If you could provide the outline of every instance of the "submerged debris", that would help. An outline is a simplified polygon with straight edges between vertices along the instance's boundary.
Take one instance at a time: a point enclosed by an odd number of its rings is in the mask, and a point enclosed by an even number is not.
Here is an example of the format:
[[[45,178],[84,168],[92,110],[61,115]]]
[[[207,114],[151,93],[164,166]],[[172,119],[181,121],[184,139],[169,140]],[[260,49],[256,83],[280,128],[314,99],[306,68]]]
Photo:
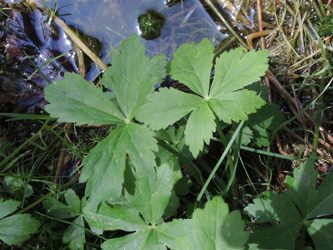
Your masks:
[[[152,9],[148,9],[145,14],[140,15],[138,18],[139,28],[141,32],[141,36],[145,39],[148,40],[152,40],[158,38],[160,35],[160,31],[166,19],[163,15],[159,13]]]

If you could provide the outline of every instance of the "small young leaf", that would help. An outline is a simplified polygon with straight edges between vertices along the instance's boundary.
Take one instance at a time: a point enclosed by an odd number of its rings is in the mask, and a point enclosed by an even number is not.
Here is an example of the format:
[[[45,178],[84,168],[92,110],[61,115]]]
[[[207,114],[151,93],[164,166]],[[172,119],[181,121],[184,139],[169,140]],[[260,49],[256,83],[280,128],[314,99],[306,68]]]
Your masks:
[[[145,47],[144,43],[141,43],[141,39],[134,33],[125,40],[123,40],[119,50],[114,48],[111,61],[112,66],[107,69],[102,80],[102,84],[113,90],[122,111],[126,119],[130,120],[134,117],[141,107],[141,106],[147,102],[146,96],[150,93],[154,93],[154,86],[159,83],[166,74],[165,66],[166,64],[166,56],[163,54],[157,55],[151,59],[145,54]]]
[[[67,244],[69,243],[69,248],[73,250],[82,250],[84,249],[85,239],[85,233],[83,216],[79,216],[72,222],[75,224],[72,224],[68,227],[64,233],[63,238],[63,242]]]
[[[125,119],[123,115],[108,98],[103,92],[101,88],[97,88],[92,82],[88,82],[78,74],[66,72],[63,80],[58,79],[55,83],[48,86],[44,89],[45,93],[45,99],[51,103],[45,106],[45,110],[54,117],[59,117],[58,122],[76,122],[77,125],[86,124],[91,125],[106,124],[108,125],[120,123]]]
[[[80,199],[75,193],[72,189],[68,189],[65,195],[65,199],[68,205],[66,205],[63,203],[54,198],[50,197],[47,198],[43,203],[43,205],[45,209],[48,214],[57,218],[64,219],[72,218],[77,216],[81,214],[81,203]]]
[[[253,143],[259,147],[268,146],[270,145],[270,137],[271,139],[270,131],[272,131],[276,128],[282,123],[284,122],[285,118],[283,114],[280,110],[279,105],[273,104],[266,104],[260,109],[255,113],[249,115],[249,119],[246,123],[253,132],[253,136],[252,139]]]

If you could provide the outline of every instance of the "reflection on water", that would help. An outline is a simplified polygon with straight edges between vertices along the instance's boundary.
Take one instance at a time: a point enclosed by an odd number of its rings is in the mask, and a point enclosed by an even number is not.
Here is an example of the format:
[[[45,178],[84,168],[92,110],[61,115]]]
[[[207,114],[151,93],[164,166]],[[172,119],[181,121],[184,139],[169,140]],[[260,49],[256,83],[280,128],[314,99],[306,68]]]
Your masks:
[[[185,0],[181,3],[171,7],[169,7],[165,4],[165,0],[76,0],[58,0],[59,6],[58,15],[64,19],[66,23],[77,27],[89,35],[100,39],[103,44],[102,52],[103,60],[107,62],[110,51],[110,45],[118,48],[122,39],[126,39],[130,34],[135,33],[139,34],[138,23],[137,18],[148,9],[153,9],[164,15],[167,19],[162,28],[160,37],[149,41],[142,39],[146,45],[147,53],[151,56],[157,53],[166,53],[169,60],[172,56],[172,53],[183,43],[194,42],[198,43],[206,36],[217,44],[226,36],[220,32],[216,25],[205,11],[198,0]],[[54,0],[47,2],[53,7]]]

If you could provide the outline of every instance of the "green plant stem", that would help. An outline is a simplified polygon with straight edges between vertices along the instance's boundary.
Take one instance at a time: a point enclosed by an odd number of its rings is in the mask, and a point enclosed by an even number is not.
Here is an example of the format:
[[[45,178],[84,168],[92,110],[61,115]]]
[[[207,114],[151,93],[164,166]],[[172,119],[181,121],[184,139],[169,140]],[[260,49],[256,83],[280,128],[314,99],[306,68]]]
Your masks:
[[[27,211],[36,206],[42,202],[47,198],[53,196],[54,196],[58,193],[54,192],[50,192],[42,197],[38,200],[26,207],[14,214],[21,214]],[[66,188],[71,185],[78,181],[79,177],[80,176],[76,176],[74,179],[67,183],[61,186],[59,185],[57,190],[60,190]]]
[[[312,152],[311,156],[315,157],[317,154],[318,143],[319,135],[319,129],[321,121],[323,105],[324,105],[324,96],[322,93],[324,92],[326,79],[325,80],[325,76],[326,75],[322,76],[320,84],[320,96],[318,102],[317,112],[316,123],[314,132],[313,145]]]
[[[322,0],[318,0],[319,6],[323,14],[324,16],[326,12],[324,2],[323,4]],[[311,1],[314,2],[316,1]]]
[[[69,222],[69,221],[53,217],[37,212],[35,212],[41,216],[43,216],[52,220],[58,221],[66,224],[73,225],[73,226],[81,228],[95,236],[104,240],[104,241],[109,240],[101,235],[97,234],[91,230],[73,222]]]
[[[318,6],[317,2],[316,1],[312,1],[312,4],[317,14],[320,18],[323,18],[324,16],[321,10]]]
[[[162,147],[170,152],[186,163],[189,168],[191,172],[191,173],[198,183],[202,185],[204,184],[204,182],[202,178],[201,173],[199,169],[193,162],[189,160],[176,150],[174,149],[164,142],[160,140],[158,141],[158,145]]]
[[[237,184],[236,178],[234,178],[234,170],[235,166],[233,160],[233,158],[228,149],[227,153],[227,157],[229,165],[229,178],[232,178],[231,190],[232,198],[233,201],[236,201],[238,197]],[[218,121],[217,117],[215,117],[215,120],[217,131],[224,147],[225,149],[225,151],[228,144],[228,143],[226,139]]]
[[[206,181],[197,198],[198,203],[201,199],[203,194],[206,190],[210,182],[214,176],[216,172],[225,158],[232,145],[240,131],[244,123],[244,121],[241,121],[232,137],[226,147],[222,155],[219,160],[216,164],[214,168]]]
[[[243,40],[235,31],[228,23],[221,14],[218,10],[210,0],[205,0],[206,3],[213,11],[218,17],[226,28],[230,31],[232,35],[236,38],[241,45],[248,50],[249,48],[248,46]]]
[[[235,37],[231,37],[230,39],[225,42],[223,40],[223,44],[220,45],[218,49],[217,47],[215,52],[214,50],[215,56],[215,58],[221,54],[232,44],[236,41],[236,38]]]

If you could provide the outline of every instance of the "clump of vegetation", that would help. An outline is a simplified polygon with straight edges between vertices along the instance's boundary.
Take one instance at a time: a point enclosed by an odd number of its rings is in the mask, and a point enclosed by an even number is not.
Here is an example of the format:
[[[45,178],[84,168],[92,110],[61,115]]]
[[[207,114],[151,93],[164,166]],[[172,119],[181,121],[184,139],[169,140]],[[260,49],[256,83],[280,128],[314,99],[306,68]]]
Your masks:
[[[326,85],[326,76],[330,74],[330,62],[327,57],[315,64],[321,68],[299,68],[298,73],[307,74],[314,84],[320,75],[316,93],[303,109],[299,100],[292,98],[291,93],[301,92],[310,83],[297,84],[301,76],[287,75],[291,85],[280,85],[281,78],[275,76],[277,68],[268,65],[270,56],[275,55],[277,46],[285,46],[289,41],[282,42],[281,37],[274,38],[268,51],[261,41],[261,51],[250,50],[240,42],[242,46],[220,53],[208,39],[180,46],[168,63],[164,54],[148,57],[139,36],[132,34],[112,53],[111,66],[106,69],[98,86],[75,73],[68,73],[45,88],[46,110],[50,115],[2,114],[11,117],[11,121],[0,121],[6,126],[0,128],[1,161],[0,222],[0,238],[7,246],[22,245],[26,248],[69,249],[314,249],[330,249],[332,240],[333,175],[326,166],[330,161],[330,134],[320,124],[328,125],[325,112],[322,120],[319,114],[324,106],[324,95],[330,85]],[[302,141],[300,148],[292,152],[281,145],[281,139],[288,141],[291,134],[298,140],[305,133],[313,136],[313,141]],[[259,83],[262,78],[278,87],[286,101],[272,94],[272,89]],[[286,5],[277,21],[286,22],[291,8]],[[301,65],[307,60],[288,57],[285,62]],[[242,38],[238,36],[221,47],[223,51],[232,43]],[[313,131],[306,128],[308,120],[315,125]],[[301,42],[295,53],[307,47]],[[172,82],[162,81],[168,74],[172,78]],[[270,65],[280,64],[275,57]],[[273,103],[274,98],[279,100],[279,105]],[[272,152],[275,147],[280,153]]]

